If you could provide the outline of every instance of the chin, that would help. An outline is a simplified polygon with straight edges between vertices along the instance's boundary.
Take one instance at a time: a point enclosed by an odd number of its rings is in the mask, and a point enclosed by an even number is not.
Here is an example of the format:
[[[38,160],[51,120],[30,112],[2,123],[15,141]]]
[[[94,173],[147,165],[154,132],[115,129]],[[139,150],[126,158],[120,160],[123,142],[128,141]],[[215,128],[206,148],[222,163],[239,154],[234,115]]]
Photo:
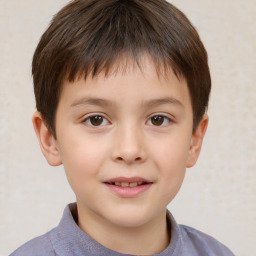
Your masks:
[[[131,209],[130,210],[126,209],[127,210],[117,211],[116,212],[111,214],[108,219],[111,223],[117,226],[122,227],[133,228],[142,226],[151,220],[152,216],[150,216],[149,211],[143,211],[139,210]]]

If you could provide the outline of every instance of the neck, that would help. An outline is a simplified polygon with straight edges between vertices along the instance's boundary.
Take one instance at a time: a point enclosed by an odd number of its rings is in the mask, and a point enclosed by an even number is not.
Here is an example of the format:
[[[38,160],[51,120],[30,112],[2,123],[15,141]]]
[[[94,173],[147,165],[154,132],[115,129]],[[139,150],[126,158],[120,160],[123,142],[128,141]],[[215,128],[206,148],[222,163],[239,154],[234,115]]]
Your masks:
[[[132,227],[122,227],[114,225],[111,223],[109,223],[98,216],[91,216],[90,214],[78,210],[78,224],[81,229],[91,237],[98,242],[107,248],[117,252],[125,254],[142,255],[150,255],[160,253],[169,245],[170,239],[166,219],[166,212],[162,213],[149,223],[146,223],[140,226]]]

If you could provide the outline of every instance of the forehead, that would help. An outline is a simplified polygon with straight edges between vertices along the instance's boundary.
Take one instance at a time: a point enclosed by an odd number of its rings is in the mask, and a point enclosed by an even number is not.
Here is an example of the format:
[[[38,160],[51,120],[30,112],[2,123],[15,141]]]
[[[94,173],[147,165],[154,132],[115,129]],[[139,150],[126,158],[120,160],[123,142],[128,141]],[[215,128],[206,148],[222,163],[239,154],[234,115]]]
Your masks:
[[[126,58],[119,60],[108,70],[104,70],[96,75],[91,74],[86,76],[86,78],[82,72],[74,81],[64,80],[63,87],[60,100],[71,101],[73,106],[80,102],[87,102],[82,99],[92,97],[100,102],[100,99],[104,98],[110,101],[115,102],[123,103],[126,101],[144,101],[171,97],[178,102],[182,101],[184,105],[190,105],[190,100],[186,80],[181,76],[176,75],[172,68],[170,66],[158,65],[149,57],[145,57],[138,62],[132,59]]]
[[[181,71],[176,68],[171,61],[156,59],[150,55],[145,53],[141,52],[136,57],[132,56],[127,53],[121,53],[110,61],[99,63],[99,65],[96,63],[92,63],[84,69],[82,65],[81,67],[76,69],[75,73],[69,69],[64,79],[70,82],[84,78],[85,80],[100,77],[105,77],[121,75],[139,70],[142,74],[146,74],[148,70],[153,71],[157,75],[159,79],[165,78],[168,79],[170,74],[174,74],[179,80],[184,80],[185,78]]]

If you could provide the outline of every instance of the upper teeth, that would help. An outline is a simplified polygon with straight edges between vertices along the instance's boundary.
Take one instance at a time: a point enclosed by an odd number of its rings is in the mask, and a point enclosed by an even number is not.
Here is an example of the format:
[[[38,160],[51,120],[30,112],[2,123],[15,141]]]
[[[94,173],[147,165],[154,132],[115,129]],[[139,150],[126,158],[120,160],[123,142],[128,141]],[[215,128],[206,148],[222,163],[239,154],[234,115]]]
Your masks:
[[[132,183],[124,182],[116,182],[114,183],[116,186],[127,187],[135,187],[142,184],[142,182],[130,182]]]

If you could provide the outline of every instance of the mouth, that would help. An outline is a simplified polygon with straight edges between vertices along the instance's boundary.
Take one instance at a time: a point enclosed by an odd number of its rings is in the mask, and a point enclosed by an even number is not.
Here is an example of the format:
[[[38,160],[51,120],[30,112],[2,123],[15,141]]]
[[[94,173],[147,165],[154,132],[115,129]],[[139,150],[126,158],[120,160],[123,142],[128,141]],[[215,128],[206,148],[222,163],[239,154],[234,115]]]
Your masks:
[[[122,187],[136,187],[148,184],[150,183],[145,182],[141,182],[141,181],[139,182],[105,182],[106,184],[111,185]]]
[[[140,177],[126,178],[122,177],[118,177],[118,178],[111,179],[104,182],[103,183],[113,192],[117,195],[123,198],[127,198],[136,197],[143,193],[149,189],[153,183],[152,181],[146,180]]]
[[[105,184],[107,184],[122,187],[134,187],[150,184],[154,183],[152,181],[145,179],[141,177],[133,177],[129,178],[125,177],[117,177],[104,181]]]

